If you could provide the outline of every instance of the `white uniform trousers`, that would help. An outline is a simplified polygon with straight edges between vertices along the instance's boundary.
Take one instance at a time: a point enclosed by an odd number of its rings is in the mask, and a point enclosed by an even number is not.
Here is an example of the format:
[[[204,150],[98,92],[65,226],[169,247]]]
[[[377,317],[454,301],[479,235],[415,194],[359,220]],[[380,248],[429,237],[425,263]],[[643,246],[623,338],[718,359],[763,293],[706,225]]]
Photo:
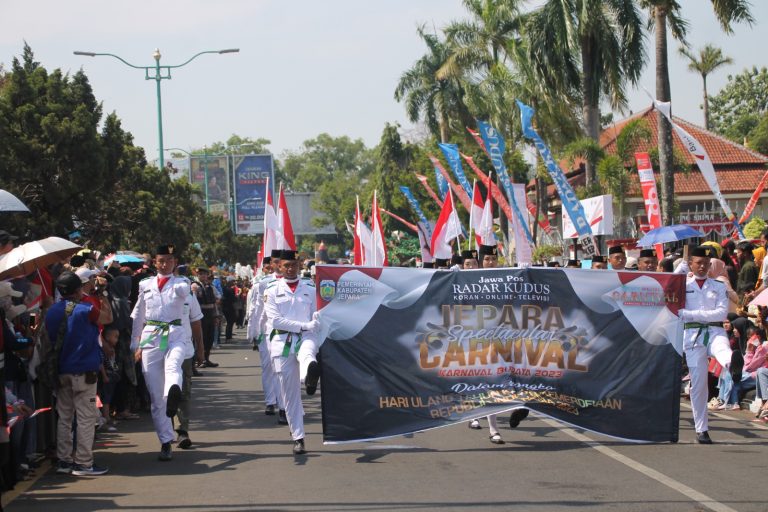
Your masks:
[[[685,349],[686,359],[689,370],[691,388],[690,397],[696,433],[708,431],[707,401],[708,397],[708,357],[712,355],[725,370],[729,371],[732,353],[728,338],[723,334],[710,332],[710,340],[708,346],[704,346],[699,339],[693,347]]]
[[[308,367],[311,362],[316,362],[316,358],[319,348],[318,343],[312,339],[303,339],[299,347],[297,354],[300,372],[300,382],[303,383],[306,377]]]
[[[299,366],[297,358],[294,354],[289,354],[288,357],[277,356],[272,358],[274,369],[278,377],[283,402],[291,434],[293,440],[303,439],[305,434],[304,429],[303,417],[304,413],[301,397],[301,385],[299,375]]]
[[[265,399],[266,405],[277,405],[279,409],[284,409],[283,404],[278,377],[274,371],[272,359],[269,350],[270,341],[264,338],[258,346],[262,372],[261,378]]]
[[[166,351],[155,347],[142,349],[142,368],[151,403],[151,414],[156,432],[161,443],[172,442],[175,438],[172,420],[166,416],[166,409],[168,392],[171,386],[175,384],[181,389],[183,382],[182,364],[184,360],[185,344],[171,344]]]

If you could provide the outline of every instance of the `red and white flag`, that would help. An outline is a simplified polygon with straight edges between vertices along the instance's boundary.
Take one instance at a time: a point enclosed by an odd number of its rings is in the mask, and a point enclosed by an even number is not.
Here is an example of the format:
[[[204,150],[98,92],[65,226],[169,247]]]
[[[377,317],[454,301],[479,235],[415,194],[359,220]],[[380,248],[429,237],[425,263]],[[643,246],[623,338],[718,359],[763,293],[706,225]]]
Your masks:
[[[495,236],[493,224],[493,203],[491,191],[492,178],[490,172],[487,185],[487,195],[479,225],[477,232],[480,237],[480,243],[483,245],[494,246],[497,244],[497,240]]]
[[[450,259],[452,255],[451,241],[460,235],[462,231],[460,220],[454,206],[452,193],[449,189],[449,193],[446,196],[442,209],[434,229],[431,242],[432,257],[440,259]]]
[[[278,228],[276,232],[276,249],[287,250],[296,250],[296,245],[290,217],[282,185],[281,183],[279,191],[278,206],[277,212]]]
[[[371,230],[372,234],[372,256],[371,261],[366,263],[371,266],[388,266],[388,262],[386,244],[381,217],[378,205],[377,192],[375,189],[372,208],[372,226]]]
[[[359,198],[356,198],[356,208],[354,228],[354,265],[367,265],[366,260],[370,259],[372,242],[371,237],[371,232],[365,224],[360,213],[359,202]]]
[[[473,188],[472,205],[470,213],[470,229],[474,231],[475,247],[483,244],[481,234],[482,227],[481,223],[483,216],[484,205],[480,191],[476,179],[473,184]]]
[[[267,178],[266,189],[266,203],[264,216],[263,243],[257,263],[260,268],[264,257],[270,257],[273,249],[277,249],[277,232],[279,229],[279,222],[275,212],[274,205],[269,178]]]

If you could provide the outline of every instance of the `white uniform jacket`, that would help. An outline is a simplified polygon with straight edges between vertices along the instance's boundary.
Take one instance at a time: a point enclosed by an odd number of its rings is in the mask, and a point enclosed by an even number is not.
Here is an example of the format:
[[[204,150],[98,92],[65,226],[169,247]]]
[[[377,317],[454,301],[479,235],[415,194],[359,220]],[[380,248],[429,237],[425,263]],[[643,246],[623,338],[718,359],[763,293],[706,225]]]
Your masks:
[[[187,340],[187,346],[185,346],[184,358],[187,359],[193,357],[195,352],[191,323],[197,321],[202,320],[203,316],[199,303],[194,293],[190,293],[184,305],[184,313],[181,318],[183,326],[185,330],[185,340]]]
[[[269,284],[265,293],[265,311],[267,319],[265,333],[270,341],[270,352],[274,358],[285,354],[284,350],[286,342],[291,341],[291,346],[286,350],[290,353],[296,353],[302,340],[309,338],[314,339],[315,333],[303,331],[304,324],[311,321],[316,309],[316,293],[311,281],[299,280],[294,293],[283,279],[278,279]]]
[[[704,324],[716,322],[722,322],[726,320],[728,311],[728,302],[726,286],[721,282],[711,278],[707,278],[701,288],[694,277],[688,277],[686,283],[686,296],[685,309],[679,312],[680,320],[686,323],[699,323]],[[706,331],[709,330],[708,340],[712,340],[714,336],[721,335],[725,336],[725,330],[721,327],[710,326],[701,328],[697,327],[684,329],[683,349],[690,349],[696,344],[703,345]]]
[[[255,338],[264,333],[265,327],[264,302],[264,295],[268,284],[274,282],[276,278],[274,274],[269,274],[261,278],[255,282],[248,295],[248,306],[247,313],[248,321],[247,336],[249,340]]]
[[[187,331],[182,324],[182,319],[190,312],[184,308],[191,293],[191,284],[187,278],[179,276],[171,276],[160,292],[158,285],[158,278],[156,276],[144,280],[139,283],[138,299],[131,315],[133,322],[131,348],[135,351],[137,347],[148,348],[158,347],[163,343],[163,339],[167,334],[167,345],[176,344],[188,342]]]

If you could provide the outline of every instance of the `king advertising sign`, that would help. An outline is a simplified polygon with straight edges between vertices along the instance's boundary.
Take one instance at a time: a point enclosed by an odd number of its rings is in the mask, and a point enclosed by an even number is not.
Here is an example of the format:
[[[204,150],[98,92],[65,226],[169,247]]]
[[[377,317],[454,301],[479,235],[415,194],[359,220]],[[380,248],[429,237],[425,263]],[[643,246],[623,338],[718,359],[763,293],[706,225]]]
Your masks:
[[[474,270],[451,272],[401,268],[319,266],[317,273],[321,325],[323,386],[322,403],[325,442],[350,442],[394,436],[445,426],[522,407],[569,424],[622,439],[642,441],[677,441],[681,371],[681,328],[676,314],[686,297],[684,275],[540,268]]]

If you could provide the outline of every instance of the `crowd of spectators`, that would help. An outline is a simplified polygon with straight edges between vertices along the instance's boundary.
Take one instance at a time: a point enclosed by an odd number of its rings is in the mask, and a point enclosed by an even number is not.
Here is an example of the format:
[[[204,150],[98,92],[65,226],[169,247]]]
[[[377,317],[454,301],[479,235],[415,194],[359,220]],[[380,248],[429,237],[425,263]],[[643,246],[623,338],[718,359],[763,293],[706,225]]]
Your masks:
[[[98,382],[97,411],[94,411],[96,436],[119,435],[120,422],[138,419],[149,411],[149,398],[141,371],[130,348],[132,323],[131,313],[137,298],[138,283],[155,273],[149,254],[122,265],[119,258],[93,250],[86,249],[45,268],[36,269],[32,274],[0,282],[0,357],[6,404],[0,404],[4,428],[0,425],[0,490],[6,491],[13,488],[17,483],[30,477],[46,458],[55,459],[61,435],[57,430],[56,385],[46,386],[41,364],[58,337],[46,329],[46,315],[62,297],[57,279],[69,270],[80,280],[82,295],[78,303],[92,306],[96,310],[110,309],[110,316],[93,317],[98,330],[98,348],[99,368],[94,377]],[[213,312],[214,332],[213,347],[232,339],[234,326],[243,326],[246,296],[251,282],[246,276],[237,277],[216,269],[191,269],[181,264],[179,272],[201,286],[197,271],[210,270],[215,295]],[[0,229],[0,259],[14,248],[18,238]],[[63,361],[66,357],[63,352],[58,360]]]

